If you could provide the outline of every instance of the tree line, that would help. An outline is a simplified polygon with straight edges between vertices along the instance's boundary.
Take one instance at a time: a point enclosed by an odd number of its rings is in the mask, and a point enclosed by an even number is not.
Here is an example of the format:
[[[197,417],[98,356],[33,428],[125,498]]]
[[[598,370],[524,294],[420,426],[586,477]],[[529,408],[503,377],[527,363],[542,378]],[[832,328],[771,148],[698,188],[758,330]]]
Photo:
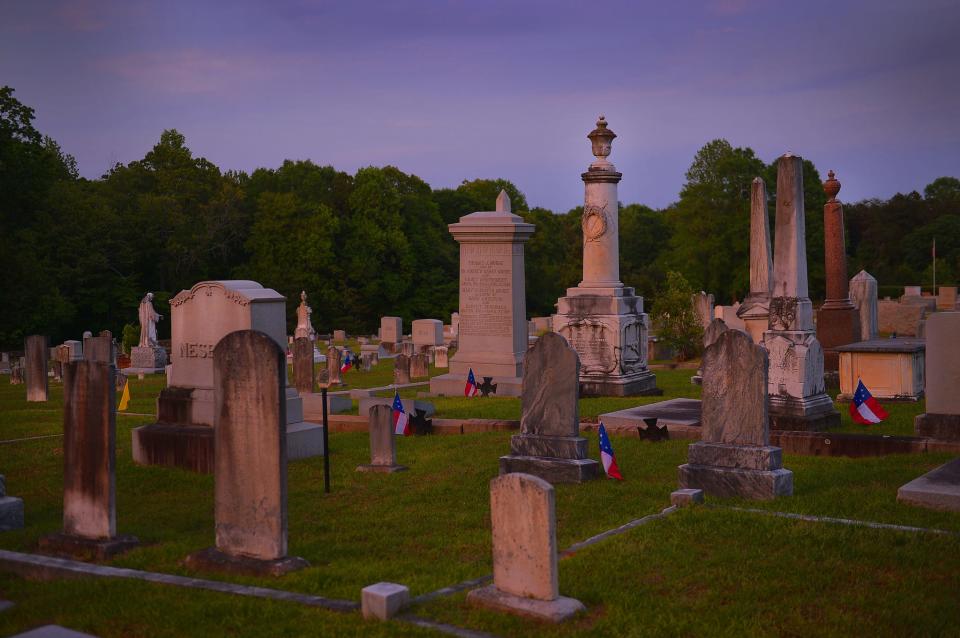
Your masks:
[[[453,188],[437,188],[392,166],[362,168],[352,175],[308,160],[285,161],[278,168],[259,168],[250,173],[225,170],[192,153],[181,133],[167,129],[144,158],[114,166],[98,180],[79,177],[74,158],[33,127],[34,111],[16,99],[10,86],[0,88],[0,252],[5,272],[0,282],[0,348],[18,349],[25,334],[48,334],[55,342],[108,328],[118,336],[126,323],[136,323],[138,300],[152,290],[158,311],[168,319],[159,325],[160,337],[169,336],[169,298],[200,280],[250,278],[286,296],[291,331],[301,290],[307,290],[316,328],[322,333],[339,327],[358,334],[375,332],[381,315],[447,318],[458,307],[458,247],[446,227],[474,210],[491,210],[501,188],[510,195],[513,211],[537,227],[525,249],[527,308],[530,316],[552,314],[557,298],[581,278],[581,207],[560,214],[529,205],[518,186],[504,179],[473,179]],[[713,292],[720,304],[743,298],[749,287],[749,223],[750,183],[757,174],[765,179],[770,200],[771,226],[776,185],[776,162],[765,163],[749,148],[734,148],[724,140],[712,140],[696,153],[677,202],[659,211],[640,204],[620,205],[621,279],[650,300],[663,290],[667,272],[679,272],[693,288]],[[846,205],[848,250],[851,274],[864,267],[886,285],[928,281],[930,240],[937,237],[938,281],[953,282],[960,264],[960,180],[940,177],[919,193]],[[823,194],[819,172],[807,161],[804,168],[811,297],[823,297]]]

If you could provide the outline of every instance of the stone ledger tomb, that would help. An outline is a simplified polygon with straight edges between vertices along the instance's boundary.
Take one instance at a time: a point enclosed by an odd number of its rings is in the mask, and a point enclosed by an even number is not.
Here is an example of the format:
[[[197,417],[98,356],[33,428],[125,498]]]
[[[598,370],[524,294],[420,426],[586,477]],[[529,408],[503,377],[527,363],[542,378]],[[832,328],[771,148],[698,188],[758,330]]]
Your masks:
[[[581,393],[588,395],[610,395],[615,396],[658,394],[655,376],[647,367],[647,317],[643,309],[643,298],[635,295],[633,288],[624,286],[619,276],[619,246],[617,186],[622,176],[608,159],[615,134],[607,128],[607,123],[601,115],[595,129],[589,134],[595,159],[581,177],[585,185],[585,201],[582,219],[583,245],[583,279],[577,287],[567,289],[566,296],[558,300],[558,313],[552,317],[553,330],[564,336],[577,352],[581,363],[580,375]]]
[[[523,393],[521,399],[521,434],[511,436],[511,454],[500,458],[500,474],[517,472],[532,474],[550,482],[580,483],[599,476],[599,463],[588,457],[588,440],[579,435],[579,359],[575,350],[558,333],[546,333],[527,352],[524,363]]]
[[[768,367],[767,354],[762,346],[754,344],[748,335],[736,330],[726,330],[706,350],[703,357],[702,440],[689,446],[688,463],[678,467],[680,488],[701,489],[712,496],[766,499],[793,494],[793,473],[782,468],[782,452],[780,448],[770,446],[766,395]]]
[[[510,202],[505,192],[501,190],[494,212],[478,212],[462,217],[458,223],[449,225],[449,230],[460,245],[460,270],[458,350],[450,361],[449,373],[431,378],[430,393],[456,396],[461,395],[470,369],[478,380],[489,375],[498,386],[498,396],[520,396],[523,375],[523,356],[527,346],[527,331],[524,270],[524,244],[534,232],[534,226],[511,213]]]
[[[514,472],[491,480],[490,489],[493,548],[494,581],[492,585],[471,591],[467,598],[471,604],[552,622],[561,622],[586,609],[577,599],[559,596],[555,501],[554,488],[547,482],[535,476]]]

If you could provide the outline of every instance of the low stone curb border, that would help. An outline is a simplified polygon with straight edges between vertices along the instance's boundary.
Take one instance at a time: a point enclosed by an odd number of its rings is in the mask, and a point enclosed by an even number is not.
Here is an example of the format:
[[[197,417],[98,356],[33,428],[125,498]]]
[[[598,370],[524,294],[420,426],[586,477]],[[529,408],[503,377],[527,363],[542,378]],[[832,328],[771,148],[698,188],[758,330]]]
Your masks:
[[[926,533],[960,537],[960,532],[930,528],[926,528],[859,520],[801,514],[749,508],[714,506],[710,505],[711,509],[743,512],[810,522],[822,522],[896,531],[916,533]]]

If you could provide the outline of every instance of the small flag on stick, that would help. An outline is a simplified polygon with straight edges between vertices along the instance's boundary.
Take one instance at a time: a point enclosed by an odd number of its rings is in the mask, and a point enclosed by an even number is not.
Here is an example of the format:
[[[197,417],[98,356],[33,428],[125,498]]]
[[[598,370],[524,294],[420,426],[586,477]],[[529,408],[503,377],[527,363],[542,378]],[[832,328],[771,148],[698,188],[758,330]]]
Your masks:
[[[479,393],[479,389],[472,368],[470,368],[464,390],[464,397],[471,397],[475,396]]]
[[[881,422],[889,416],[888,414],[872,396],[861,380],[859,380],[858,385],[849,408],[851,416],[855,422],[866,425],[876,424]]]
[[[127,410],[130,399],[129,380],[126,380],[124,385],[120,402],[118,407],[118,411],[125,411]]]
[[[392,408],[392,413],[394,429],[394,433],[397,435],[410,436],[412,433],[409,420],[409,415],[404,410],[398,391],[395,391],[395,396]]]
[[[617,465],[614,452],[605,428],[601,420],[598,431],[599,435],[599,445],[601,460],[606,475],[610,478],[614,478],[620,480],[624,480]]]
[[[346,355],[341,365],[340,370],[341,373],[345,373],[350,370],[353,364],[353,360],[351,354],[349,350],[347,350]]]

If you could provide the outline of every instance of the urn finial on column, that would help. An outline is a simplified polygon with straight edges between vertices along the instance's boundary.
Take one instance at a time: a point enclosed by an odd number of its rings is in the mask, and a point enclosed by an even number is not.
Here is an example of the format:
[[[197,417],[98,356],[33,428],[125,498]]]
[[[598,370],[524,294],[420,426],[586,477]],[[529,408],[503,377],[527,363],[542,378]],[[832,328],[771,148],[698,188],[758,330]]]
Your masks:
[[[597,121],[595,129],[587,135],[590,140],[592,145],[592,153],[597,159],[595,165],[609,163],[606,159],[611,153],[613,139],[617,137],[615,133],[607,128],[608,125],[604,115],[600,115]]]
[[[828,202],[835,202],[837,194],[838,194],[841,188],[841,183],[835,178],[835,174],[833,170],[828,170],[828,179],[823,184],[824,191],[828,197]]]

